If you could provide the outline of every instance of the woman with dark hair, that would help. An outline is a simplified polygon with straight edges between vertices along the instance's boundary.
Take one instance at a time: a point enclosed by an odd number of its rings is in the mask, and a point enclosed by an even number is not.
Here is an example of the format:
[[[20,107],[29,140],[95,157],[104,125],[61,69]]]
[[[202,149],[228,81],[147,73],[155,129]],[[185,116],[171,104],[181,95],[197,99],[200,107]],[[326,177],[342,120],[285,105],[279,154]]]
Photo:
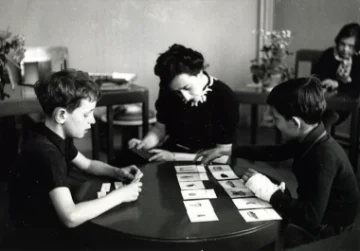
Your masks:
[[[155,105],[157,112],[157,122],[142,140],[132,138],[129,142],[129,147],[146,150],[153,154],[149,161],[170,161],[193,160],[198,151],[215,147],[223,148],[231,147],[237,123],[239,119],[238,103],[235,95],[231,89],[225,84],[219,80],[209,75],[205,70],[205,61],[202,54],[192,49],[178,44],[174,44],[165,52],[158,57],[154,69],[155,74],[160,78],[160,88],[158,98]],[[227,159],[217,160],[224,163]]]
[[[312,73],[316,75],[322,82],[323,88],[331,91],[336,89],[340,92],[344,92],[352,97],[358,97],[360,93],[360,58],[358,55],[360,48],[360,25],[356,23],[351,23],[344,25],[335,38],[335,46],[331,47],[324,51],[314,68]],[[335,121],[337,125],[346,120],[350,113],[348,112],[342,112],[326,111],[324,115],[324,124],[331,126]]]

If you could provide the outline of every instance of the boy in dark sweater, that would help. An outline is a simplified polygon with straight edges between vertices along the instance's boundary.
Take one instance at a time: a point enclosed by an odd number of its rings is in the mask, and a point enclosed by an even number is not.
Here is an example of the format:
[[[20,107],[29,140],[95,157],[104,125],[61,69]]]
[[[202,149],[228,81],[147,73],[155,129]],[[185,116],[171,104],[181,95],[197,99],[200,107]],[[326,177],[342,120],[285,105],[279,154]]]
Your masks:
[[[284,184],[278,185],[274,184],[265,176],[251,169],[247,170],[242,177],[246,183],[247,187],[254,192],[256,196],[270,203],[289,223],[285,231],[285,247],[289,248],[338,234],[351,228],[358,210],[359,192],[355,174],[351,165],[344,151],[339,144],[328,135],[321,121],[322,114],[326,108],[326,104],[320,81],[315,78],[300,78],[290,80],[275,87],[269,95],[267,102],[271,108],[275,123],[286,142],[282,145],[272,146],[241,146],[235,147],[231,150],[221,150],[217,149],[205,151],[197,155],[203,157],[202,163],[207,163],[213,159],[223,155],[229,155],[253,160],[266,161],[279,161],[293,158],[293,164],[292,169],[298,181],[298,198],[294,199],[284,192]]]
[[[99,161],[88,159],[76,149],[73,143],[73,138],[82,138],[95,121],[93,114],[100,92],[99,86],[89,78],[88,73],[72,70],[66,70],[54,73],[43,80],[36,83],[35,88],[36,95],[46,116],[45,123],[35,130],[27,143],[23,146],[17,162],[16,168],[12,173],[9,183],[9,198],[10,215],[16,228],[16,241],[12,244],[19,244],[18,248],[35,249],[44,248],[48,249],[57,248],[63,249],[68,247],[75,248],[75,243],[70,241],[69,228],[74,228],[122,203],[134,201],[138,198],[142,184],[138,181],[142,175],[141,171],[135,166],[130,166],[122,168],[118,168]],[[119,189],[115,190],[100,198],[75,204],[70,189],[70,180],[68,176],[73,164],[80,169],[90,174],[106,176],[116,179],[134,182]]]

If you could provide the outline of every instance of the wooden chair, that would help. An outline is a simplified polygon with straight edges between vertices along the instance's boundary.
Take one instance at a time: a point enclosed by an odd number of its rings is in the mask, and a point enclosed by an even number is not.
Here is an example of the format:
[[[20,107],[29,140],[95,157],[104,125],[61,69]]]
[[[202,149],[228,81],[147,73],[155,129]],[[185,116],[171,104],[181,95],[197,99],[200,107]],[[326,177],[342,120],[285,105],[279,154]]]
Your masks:
[[[297,51],[295,57],[295,77],[299,77],[299,75],[300,63],[305,62],[310,63],[310,73],[312,73],[315,65],[320,56],[321,56],[322,52],[321,50],[309,49],[301,49]]]

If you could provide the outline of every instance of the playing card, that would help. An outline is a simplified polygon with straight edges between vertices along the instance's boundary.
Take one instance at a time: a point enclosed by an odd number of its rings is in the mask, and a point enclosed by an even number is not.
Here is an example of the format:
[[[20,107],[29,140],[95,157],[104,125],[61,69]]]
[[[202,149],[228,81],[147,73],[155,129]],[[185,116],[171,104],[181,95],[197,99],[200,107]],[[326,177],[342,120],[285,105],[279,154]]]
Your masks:
[[[258,208],[262,208],[271,207],[271,204],[258,198],[253,197],[251,198],[243,198],[233,199],[234,204],[235,204],[238,209],[243,209]]]
[[[175,166],[176,172],[179,173],[198,172],[196,165],[186,165],[182,166]]]
[[[193,211],[187,211],[188,216],[191,222],[202,222],[217,221],[219,220],[215,212],[213,211],[200,211],[197,210]]]
[[[210,172],[218,172],[229,171],[233,171],[231,167],[228,165],[209,165],[208,168]]]
[[[181,190],[188,190],[201,189],[205,189],[204,185],[202,181],[190,181],[188,182],[179,182],[179,183]]]
[[[101,187],[101,190],[99,191],[104,191],[105,193],[110,191],[111,185],[111,183],[103,183]]]
[[[177,178],[179,182],[184,181],[193,181],[204,180],[208,180],[208,177],[206,173],[180,173],[182,174],[177,174]]]
[[[248,197],[255,196],[253,192],[251,192],[248,188],[244,187],[246,188],[239,188],[225,189],[225,191],[230,197],[231,198],[237,198]]]
[[[101,191],[97,192],[97,197],[100,198],[105,196],[106,194],[106,192],[104,191]]]
[[[123,186],[125,185],[121,182],[114,182],[115,189],[118,189],[122,187]]]
[[[134,147],[129,149],[141,157],[146,160],[148,160],[153,154],[143,149],[138,149]]]
[[[203,173],[201,172],[206,172],[206,170],[204,166],[202,165],[186,165],[182,166],[175,166],[176,172],[179,173],[187,173],[198,172]]]
[[[240,177],[236,176],[236,174],[232,171],[221,171],[217,172],[212,172],[212,176],[213,175],[215,179],[220,180],[233,179],[237,179]]]
[[[239,212],[246,222],[266,221],[273,220],[280,220],[282,219],[274,209],[255,209],[253,210],[239,210]]]
[[[182,195],[184,200],[197,199],[208,199],[217,198],[215,193],[214,189],[200,189],[198,190],[181,190]]]
[[[246,188],[244,183],[243,180],[239,179],[235,179],[237,180],[222,180],[218,181],[221,186],[226,190],[227,189]]]
[[[194,200],[184,201],[185,206],[187,211],[214,211],[214,210],[211,204],[210,200],[206,199],[204,200]]]

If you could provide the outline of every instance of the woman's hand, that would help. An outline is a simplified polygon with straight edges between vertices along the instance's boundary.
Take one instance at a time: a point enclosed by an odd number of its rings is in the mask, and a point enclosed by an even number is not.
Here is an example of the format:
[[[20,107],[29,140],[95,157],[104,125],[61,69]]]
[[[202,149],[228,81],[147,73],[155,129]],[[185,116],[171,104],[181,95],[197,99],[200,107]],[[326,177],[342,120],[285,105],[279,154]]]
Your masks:
[[[134,138],[130,140],[129,139],[128,146],[131,150],[131,148],[135,148],[139,150],[141,149],[148,150],[147,144],[146,141],[135,138]]]
[[[149,161],[175,161],[175,154],[171,152],[165,150],[159,149],[153,149],[148,151],[153,154],[155,154],[151,157],[150,157]]]
[[[195,161],[200,160],[201,158],[201,163],[206,164],[207,164],[215,159],[216,159],[225,155],[230,156],[231,154],[231,148],[217,147],[215,148],[199,152],[196,156],[194,160]]]

